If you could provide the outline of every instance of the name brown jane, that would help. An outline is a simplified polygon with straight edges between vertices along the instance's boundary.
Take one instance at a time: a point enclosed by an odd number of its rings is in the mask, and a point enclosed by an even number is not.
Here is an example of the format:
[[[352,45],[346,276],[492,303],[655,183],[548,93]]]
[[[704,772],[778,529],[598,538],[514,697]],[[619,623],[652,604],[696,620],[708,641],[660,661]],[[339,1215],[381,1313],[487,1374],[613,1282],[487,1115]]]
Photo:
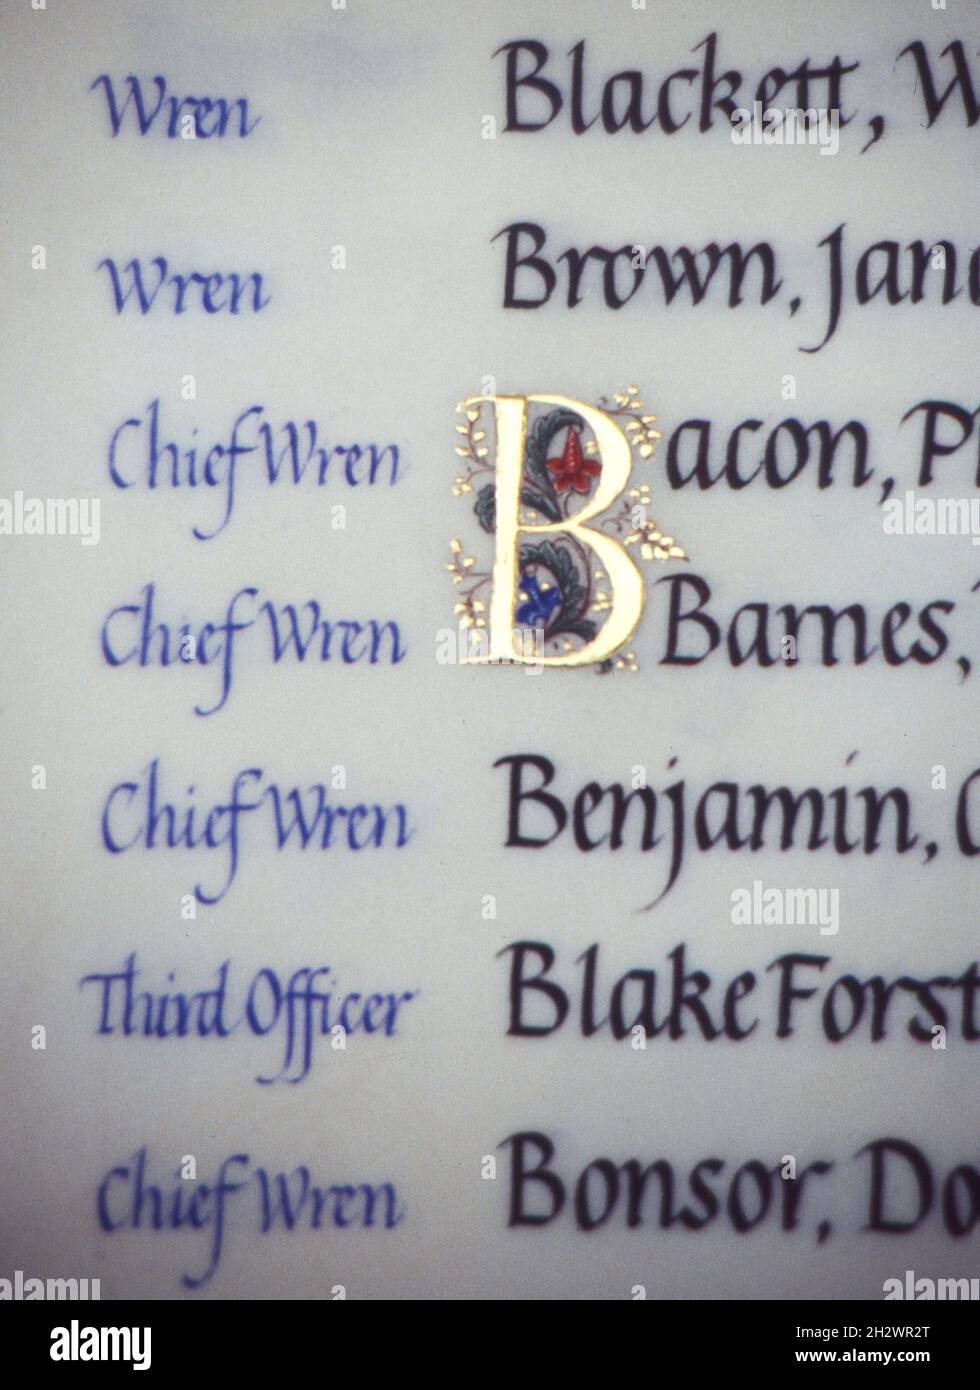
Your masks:
[[[657,850],[666,843],[669,861],[665,885],[646,907],[653,907],[671,891],[684,866],[689,845],[700,853],[722,849],[732,853],[823,849],[838,855],[877,853],[885,847],[902,856],[921,846],[922,862],[929,863],[939,851],[937,841],[923,843],[914,829],[911,798],[908,790],[895,786],[883,791],[869,785],[854,789],[842,784],[831,789],[749,786],[727,780],[712,782],[691,805],[686,780],[681,778],[656,792],[652,787],[588,781],[578,791],[561,797],[554,786],[557,768],[545,755],[520,753],[499,757],[492,766],[508,770],[506,847],[541,850],[558,841],[569,828],[576,848],[585,854],[603,848],[614,853],[628,844],[643,853]],[[979,766],[964,779],[955,800],[955,842],[962,856],[980,855],[980,770]],[[672,770],[679,760],[672,756],[666,765]]]
[[[696,248],[683,244],[665,246],[640,230],[618,245],[565,246],[558,252],[549,244],[548,232],[538,221],[520,220],[501,228],[491,240],[504,239],[503,308],[533,311],[549,303],[553,295],[570,310],[589,300],[618,312],[642,290],[668,308],[676,301],[694,307],[706,302],[736,310],[747,303],[763,307],[790,292],[780,270],[777,249],[766,239],[745,247],[738,239],[723,245],[713,241]],[[860,308],[871,303],[947,306],[962,296],[964,305],[980,306],[980,246],[966,250],[943,238],[882,239],[864,248],[852,265],[844,237],[846,223],[841,223],[817,243],[818,249],[826,248],[824,303],[819,311],[826,322],[821,340],[799,350],[811,354],[819,351],[832,339],[851,301]],[[791,317],[799,310],[803,300],[796,295],[788,302]],[[933,260],[935,251],[942,250],[942,268]]]

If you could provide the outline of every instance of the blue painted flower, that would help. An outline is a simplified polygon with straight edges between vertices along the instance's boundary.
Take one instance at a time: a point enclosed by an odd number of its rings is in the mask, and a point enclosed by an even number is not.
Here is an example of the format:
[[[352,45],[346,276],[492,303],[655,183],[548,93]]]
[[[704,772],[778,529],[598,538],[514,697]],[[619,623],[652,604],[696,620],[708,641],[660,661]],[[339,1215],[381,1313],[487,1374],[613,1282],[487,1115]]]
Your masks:
[[[525,601],[516,609],[516,621],[523,626],[538,627],[545,627],[561,599],[560,590],[553,584],[542,589],[533,575],[525,573],[520,576],[519,590]]]

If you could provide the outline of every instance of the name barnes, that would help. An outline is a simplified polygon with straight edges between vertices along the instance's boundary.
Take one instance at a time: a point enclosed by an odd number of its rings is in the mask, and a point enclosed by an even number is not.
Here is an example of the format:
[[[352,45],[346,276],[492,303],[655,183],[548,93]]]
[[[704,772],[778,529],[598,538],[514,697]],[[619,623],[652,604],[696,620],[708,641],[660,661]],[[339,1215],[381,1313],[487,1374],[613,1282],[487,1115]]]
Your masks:
[[[720,848],[735,853],[745,850],[814,851],[827,848],[839,855],[876,853],[884,847],[904,856],[922,843],[914,830],[910,794],[900,786],[881,791],[869,785],[855,789],[842,784],[831,789],[749,786],[728,780],[711,783],[691,806],[686,781],[681,777],[658,791],[646,785],[645,775],[635,776],[630,787],[589,781],[565,800],[553,788],[557,767],[546,757],[531,752],[500,756],[492,766],[509,769],[506,847],[542,849],[557,841],[569,827],[577,850],[588,853],[604,846],[614,852],[628,844],[644,853],[668,846],[669,862],[665,885],[645,908],[651,908],[667,896],[681,874],[689,846],[702,853]],[[955,801],[955,841],[960,853],[970,858],[980,854],[980,766],[964,778]],[[922,845],[923,862],[929,863],[939,850],[936,841]],[[667,769],[675,768],[678,759],[672,756]]]

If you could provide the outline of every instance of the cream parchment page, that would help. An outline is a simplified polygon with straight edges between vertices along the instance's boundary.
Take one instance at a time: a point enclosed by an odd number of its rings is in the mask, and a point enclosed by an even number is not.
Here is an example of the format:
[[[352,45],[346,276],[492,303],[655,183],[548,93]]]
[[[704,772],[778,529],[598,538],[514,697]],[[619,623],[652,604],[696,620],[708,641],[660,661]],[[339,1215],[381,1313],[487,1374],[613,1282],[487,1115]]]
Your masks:
[[[0,1276],[99,1278],[103,1298],[881,1298],[887,1279],[976,1277],[980,1202],[977,1087],[978,640],[976,321],[976,9],[950,3],[575,3],[346,0],[2,3],[4,300],[0,442],[3,1167]],[[642,560],[647,606],[620,665],[607,672],[461,664],[446,652],[461,592],[446,565],[489,570],[494,544],[474,513],[497,443],[488,404],[472,483],[456,406],[467,397],[553,395],[592,407],[633,385],[661,438],[629,482],[649,485],[648,521],[687,556]],[[823,145],[733,140],[727,72],[747,113],[766,74],[783,71],[773,106],[796,107],[803,64],[828,123]],[[781,848],[776,804],[763,844],[749,844],[749,787],[821,790],[826,843],[808,848],[811,800]],[[610,844],[611,785],[657,794],[657,843],[644,848],[641,800]],[[548,770],[567,823],[548,845],[507,844],[556,832],[555,803],[510,803],[513,775],[540,789]],[[547,452],[563,506],[583,474],[566,426]],[[772,248],[771,295],[762,303],[763,253],[733,282],[732,245]],[[811,607],[795,658],[783,648],[784,606]],[[665,292],[664,270],[709,267],[714,279]],[[679,790],[684,859],[665,893]],[[330,623],[298,661],[294,620]],[[789,890],[825,914],[786,923]],[[724,819],[725,785],[739,789],[740,828]],[[846,788],[848,853],[831,840]],[[842,270],[837,322],[830,303],[834,256]],[[812,425],[846,433],[835,453]]]

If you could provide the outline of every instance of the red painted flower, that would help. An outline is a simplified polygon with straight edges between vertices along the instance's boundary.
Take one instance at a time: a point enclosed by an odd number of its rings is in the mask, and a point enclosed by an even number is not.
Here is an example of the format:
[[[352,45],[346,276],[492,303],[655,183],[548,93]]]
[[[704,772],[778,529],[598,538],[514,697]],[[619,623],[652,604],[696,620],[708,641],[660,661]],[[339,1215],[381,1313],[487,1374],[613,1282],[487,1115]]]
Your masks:
[[[584,457],[581,446],[578,431],[569,426],[562,458],[547,459],[547,466],[554,474],[554,484],[558,494],[573,488],[578,493],[585,494],[589,492],[592,480],[601,474],[601,465],[595,461]]]

